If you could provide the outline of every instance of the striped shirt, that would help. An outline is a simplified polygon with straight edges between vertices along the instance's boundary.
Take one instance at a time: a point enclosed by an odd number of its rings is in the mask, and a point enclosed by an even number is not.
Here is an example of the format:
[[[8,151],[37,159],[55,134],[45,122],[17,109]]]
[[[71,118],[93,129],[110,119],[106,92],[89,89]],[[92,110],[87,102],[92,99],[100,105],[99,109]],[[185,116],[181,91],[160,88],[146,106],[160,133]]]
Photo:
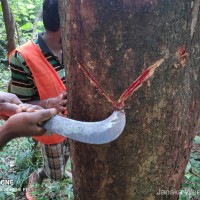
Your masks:
[[[32,74],[28,66],[23,58],[20,53],[16,51],[12,56],[10,60],[11,77],[11,81],[10,85],[11,89],[11,93],[16,94],[21,101],[26,102],[32,100],[39,100],[39,96],[37,88]],[[33,41],[40,48],[42,53],[47,60],[53,67],[56,71],[63,82],[65,84],[66,84],[65,77],[65,70],[63,65],[59,60],[51,51],[46,45],[42,37],[42,34],[39,34],[37,39]]]

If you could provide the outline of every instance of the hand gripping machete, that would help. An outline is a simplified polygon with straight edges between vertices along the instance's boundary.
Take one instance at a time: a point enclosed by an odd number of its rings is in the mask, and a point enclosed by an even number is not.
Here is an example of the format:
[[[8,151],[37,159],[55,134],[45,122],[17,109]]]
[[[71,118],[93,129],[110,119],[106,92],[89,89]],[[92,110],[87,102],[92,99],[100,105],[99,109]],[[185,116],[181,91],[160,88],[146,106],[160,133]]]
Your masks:
[[[41,126],[47,130],[58,134],[71,139],[74,140],[85,143],[94,144],[102,144],[110,142],[114,140],[121,134],[124,129],[126,121],[125,114],[123,110],[119,111],[115,111],[106,119],[101,121],[95,122],[84,122],[71,119],[62,117],[57,115],[51,118],[42,124]]]

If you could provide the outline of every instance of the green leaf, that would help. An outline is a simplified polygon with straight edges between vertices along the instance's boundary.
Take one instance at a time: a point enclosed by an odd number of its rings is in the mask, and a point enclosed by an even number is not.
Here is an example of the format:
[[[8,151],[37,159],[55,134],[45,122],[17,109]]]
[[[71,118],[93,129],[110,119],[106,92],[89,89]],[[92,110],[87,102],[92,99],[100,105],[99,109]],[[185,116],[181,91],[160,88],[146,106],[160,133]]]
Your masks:
[[[185,178],[189,180],[192,176],[192,174],[187,174],[186,173]]]
[[[44,22],[40,21],[36,24],[40,27],[43,27],[43,23]]]
[[[28,4],[27,7],[27,9],[34,9],[35,7],[36,6],[32,4]]]
[[[30,19],[35,19],[35,15],[30,15]]]
[[[191,165],[189,161],[188,163],[185,170],[185,174],[188,174],[190,169],[191,169]]]
[[[200,144],[200,136],[196,136],[194,139],[193,143],[196,144]]]
[[[29,16],[29,13],[26,12],[26,10],[21,10],[21,14],[23,14],[25,16]]]
[[[31,30],[33,27],[32,23],[28,22],[19,28],[23,29],[21,30]]]

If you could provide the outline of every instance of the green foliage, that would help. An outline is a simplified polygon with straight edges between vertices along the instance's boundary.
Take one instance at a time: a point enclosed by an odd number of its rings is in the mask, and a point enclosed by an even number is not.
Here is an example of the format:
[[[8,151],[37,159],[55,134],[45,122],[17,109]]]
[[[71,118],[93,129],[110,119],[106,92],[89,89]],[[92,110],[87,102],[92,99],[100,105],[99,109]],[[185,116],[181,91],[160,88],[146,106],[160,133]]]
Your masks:
[[[66,176],[60,181],[53,181],[53,182],[48,179],[41,185],[43,186],[37,185],[35,186],[35,190],[30,194],[38,200],[47,200],[51,199],[62,200],[64,199],[73,200],[74,197],[73,192],[72,183],[70,179]],[[68,162],[68,165],[70,165],[70,162]]]
[[[41,10],[42,6],[42,0],[14,0],[8,0],[9,5],[13,14],[17,29],[19,33],[19,35],[15,34],[16,41],[17,45],[23,44],[24,43],[29,39],[31,39],[32,35],[33,25],[36,18],[37,13]],[[5,27],[3,17],[3,13],[1,3],[0,6],[0,55],[0,67],[7,64],[7,57],[6,44],[7,39]],[[37,31],[40,32],[43,30],[43,24],[41,20],[40,18],[40,20],[37,24]],[[17,42],[20,41],[20,44]]]
[[[14,18],[17,24],[17,26],[20,32],[20,37],[22,38],[23,42],[31,38],[33,27],[34,22],[37,14],[41,9],[42,5],[42,0],[26,0],[22,1],[14,0],[9,0],[10,5],[14,16]],[[41,21],[40,22],[38,27],[40,31],[44,28],[43,27]]]
[[[24,183],[27,183],[27,180],[31,172],[32,172],[36,169],[36,165],[32,162],[32,158],[34,154],[34,142],[29,138],[20,138],[13,140],[6,145],[3,150],[4,151],[0,151],[0,175],[3,179],[7,179],[12,180],[14,184],[12,185],[0,185],[0,195],[7,197],[4,199],[13,197],[18,193],[16,192],[21,191],[22,188]]]
[[[0,151],[0,177],[6,179],[13,180],[13,186],[9,185],[5,186],[0,184],[0,199],[15,199],[21,191],[25,192],[28,182],[28,178],[31,173],[42,167],[42,157],[41,153],[40,148],[34,148],[35,144],[31,138],[20,138],[11,141],[4,147],[3,151]],[[37,197],[38,200],[50,199],[54,199],[59,200],[66,199],[67,196],[69,200],[72,200],[73,198],[72,182],[66,175],[63,180],[55,182],[51,182],[49,179],[45,180],[42,186],[35,186],[35,190],[31,195]],[[68,162],[68,169],[72,168],[70,162]]]
[[[8,86],[8,85],[10,78],[11,74],[10,72],[2,63],[2,66],[0,62],[0,91],[5,91],[6,93]]]
[[[196,136],[194,140],[194,144],[190,157],[190,159],[186,168],[185,172],[184,181],[179,199],[180,200],[181,200],[200,199],[200,158],[200,136]]]

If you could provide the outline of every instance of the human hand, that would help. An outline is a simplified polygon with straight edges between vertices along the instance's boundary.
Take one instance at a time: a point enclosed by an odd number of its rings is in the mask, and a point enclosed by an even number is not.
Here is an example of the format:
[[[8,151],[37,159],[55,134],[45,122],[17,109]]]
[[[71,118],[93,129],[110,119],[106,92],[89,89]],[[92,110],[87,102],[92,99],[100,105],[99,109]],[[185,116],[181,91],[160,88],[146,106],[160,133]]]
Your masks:
[[[66,103],[67,105],[67,92],[65,91],[62,93],[57,97],[53,98],[49,98],[48,101],[47,106],[45,107],[49,108],[53,108],[57,109],[57,110],[59,114],[64,115],[67,110]]]
[[[6,92],[1,92],[0,90],[0,103],[8,102],[9,103],[17,104],[17,105],[21,103],[22,103],[19,99],[15,94],[8,93]]]
[[[43,109],[43,108],[37,105],[27,104],[28,103],[23,103],[18,105],[21,110],[17,110],[19,111],[16,113],[23,112],[35,112],[35,111]]]
[[[0,92],[0,119],[4,119],[4,120],[8,119],[8,117],[13,115],[14,114],[22,112],[32,112],[36,110],[43,109],[39,106],[27,104],[22,103],[18,98],[16,95],[9,93],[4,92]]]
[[[7,134],[9,135],[9,139],[25,136],[39,136],[45,133],[45,129],[43,129],[40,125],[42,122],[47,120],[53,116],[57,114],[57,110],[52,108],[53,109],[44,109],[33,112],[24,112],[16,114],[12,116],[7,120],[3,126],[3,129],[6,130]]]
[[[22,103],[18,98],[16,95],[9,93],[4,92],[0,92],[0,118],[5,118],[5,116],[10,116],[16,113],[21,111],[21,109],[18,105]]]

